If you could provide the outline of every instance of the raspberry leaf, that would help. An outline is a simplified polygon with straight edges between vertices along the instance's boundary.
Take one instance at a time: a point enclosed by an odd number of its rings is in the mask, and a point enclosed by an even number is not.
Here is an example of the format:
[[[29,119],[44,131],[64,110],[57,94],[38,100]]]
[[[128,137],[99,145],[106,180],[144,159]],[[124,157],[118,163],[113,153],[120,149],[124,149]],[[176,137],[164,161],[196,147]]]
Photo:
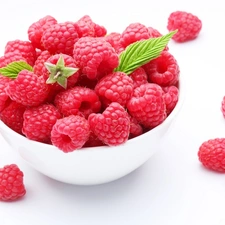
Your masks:
[[[0,68],[0,74],[7,77],[12,78],[16,78],[19,72],[21,72],[23,70],[33,71],[33,70],[32,66],[31,66],[24,61],[16,61],[9,63],[7,66]]]
[[[176,30],[157,38],[151,38],[149,39],[136,42],[130,45],[120,54],[119,59],[119,66],[114,70],[116,71],[120,71],[125,73],[128,74],[132,73],[134,70],[154,59],[158,57],[166,46],[172,37],[177,31],[178,30]]]
[[[75,73],[79,70],[78,68],[66,67],[65,64],[63,56],[61,55],[59,59],[56,64],[54,64],[47,62],[44,63],[45,67],[46,67],[50,74],[49,77],[46,82],[48,84],[52,84],[57,82],[60,85],[64,88],[66,89],[67,87],[67,78],[74,74]]]

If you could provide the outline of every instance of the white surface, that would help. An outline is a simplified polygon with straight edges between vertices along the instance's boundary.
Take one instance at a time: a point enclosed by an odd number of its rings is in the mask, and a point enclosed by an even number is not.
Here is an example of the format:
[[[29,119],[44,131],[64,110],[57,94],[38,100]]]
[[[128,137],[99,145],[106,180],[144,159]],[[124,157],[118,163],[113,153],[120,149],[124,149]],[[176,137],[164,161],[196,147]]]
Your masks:
[[[225,93],[224,54],[224,33],[225,10],[222,0],[207,1],[203,2],[194,0],[184,1],[180,0],[148,1],[141,0],[137,1],[99,1],[83,0],[79,2],[66,0],[62,1],[64,6],[59,1],[9,0],[1,3],[0,25],[1,29],[0,44],[0,51],[3,52],[4,46],[9,39],[26,38],[26,31],[30,23],[47,14],[55,16],[59,21],[70,20],[75,20],[85,14],[89,14],[96,21],[107,27],[109,31],[122,31],[125,26],[132,22],[140,22],[158,29],[163,33],[167,32],[166,28],[167,18],[170,12],[177,10],[183,10],[191,12],[199,16],[203,23],[203,28],[199,38],[194,41],[183,44],[170,43],[170,52],[174,54],[180,64],[181,70],[185,75],[187,90],[186,102],[171,132],[167,137],[161,149],[147,162],[140,168],[126,177],[108,184],[85,187],[64,184],[50,179],[32,169],[0,138],[0,166],[11,163],[17,163],[24,172],[27,191],[26,197],[19,201],[8,203],[0,202],[0,225],[47,225],[51,224],[58,225],[64,224],[69,225],[75,224],[84,225],[151,225],[225,225],[224,207],[225,197],[225,175],[212,172],[204,169],[198,161],[197,154],[198,148],[202,142],[210,138],[219,137],[225,137],[225,122],[220,111],[220,104]]]

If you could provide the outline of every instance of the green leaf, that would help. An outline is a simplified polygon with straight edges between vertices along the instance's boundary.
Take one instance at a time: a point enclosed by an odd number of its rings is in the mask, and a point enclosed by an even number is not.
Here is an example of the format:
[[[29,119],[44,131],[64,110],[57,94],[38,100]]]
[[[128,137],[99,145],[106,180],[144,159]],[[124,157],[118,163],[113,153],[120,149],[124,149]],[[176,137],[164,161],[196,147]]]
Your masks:
[[[119,59],[119,66],[114,70],[116,71],[120,71],[129,74],[139,67],[158,57],[166,46],[172,37],[177,31],[178,30],[176,30],[157,38],[151,38],[149,39],[136,42],[130,45],[120,54]]]
[[[23,70],[33,71],[33,68],[28,64],[24,61],[15,61],[13,62],[8,64],[7,66],[0,68],[0,74],[7,77],[12,78],[16,78],[19,72]]]

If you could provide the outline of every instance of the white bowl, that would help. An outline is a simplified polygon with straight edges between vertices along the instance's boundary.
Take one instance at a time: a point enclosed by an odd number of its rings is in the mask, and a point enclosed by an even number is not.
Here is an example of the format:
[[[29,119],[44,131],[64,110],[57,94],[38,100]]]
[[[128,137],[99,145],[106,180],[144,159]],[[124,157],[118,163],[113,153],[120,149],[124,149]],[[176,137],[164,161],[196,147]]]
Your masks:
[[[159,147],[170,126],[177,116],[177,115],[180,110],[184,100],[184,86],[182,82],[183,78],[179,80],[179,100],[176,106],[172,112],[163,123],[150,131],[138,137],[131,139],[124,144],[116,147],[101,147],[87,148],[69,153],[65,153],[59,150],[55,146],[45,144],[30,140],[21,135],[18,134],[9,128],[0,120],[0,132],[7,142],[13,149],[18,151],[22,158],[29,164],[38,171],[56,180],[67,183],[82,185],[89,185],[100,184],[112,181],[125,176],[139,167],[147,161]]]

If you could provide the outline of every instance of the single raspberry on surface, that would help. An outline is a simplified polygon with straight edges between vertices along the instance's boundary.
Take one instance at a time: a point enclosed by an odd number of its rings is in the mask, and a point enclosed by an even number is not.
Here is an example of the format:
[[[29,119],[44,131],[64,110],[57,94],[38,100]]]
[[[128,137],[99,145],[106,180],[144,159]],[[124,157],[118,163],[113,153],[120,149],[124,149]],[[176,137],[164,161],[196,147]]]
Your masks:
[[[5,91],[5,89],[8,84],[11,80],[10,78],[3,76],[0,73],[0,113],[5,107],[5,105],[7,101],[9,98],[8,94]]]
[[[7,103],[5,107],[1,112],[0,115],[0,119],[3,122],[10,128],[16,132],[20,134],[22,134],[23,120],[23,115],[26,108],[25,106],[21,104],[14,101],[8,101],[8,105]]]
[[[36,51],[31,42],[27,41],[25,41],[17,39],[18,40],[8,41],[5,47],[5,50],[4,54],[11,52],[12,53],[20,53],[22,57],[24,57],[29,65],[33,66],[36,59]]]
[[[80,116],[70,115],[70,116],[59,119],[57,121],[53,127],[51,133],[51,140],[53,145],[57,147],[64,152],[67,153],[81,148],[89,138],[90,128],[88,122],[85,118]]]
[[[106,108],[102,114],[100,113],[96,114],[94,113],[89,115],[88,120],[91,131],[105,144],[110,146],[114,146],[119,145],[124,143],[128,140],[130,128],[130,119],[128,114],[126,110],[119,103],[115,102],[113,102]]]
[[[61,53],[71,55],[72,57],[74,45],[75,43],[79,38],[77,31],[77,26],[75,23],[67,21],[69,22],[59,23],[58,23],[49,27],[49,28],[45,30],[42,36],[41,40],[45,49],[46,50],[47,50],[52,54],[57,54]]]
[[[68,89],[57,94],[55,98],[54,103],[61,113],[65,116],[73,115],[77,115],[84,116],[86,119],[91,113],[95,113],[100,111],[101,107],[101,103],[98,96],[95,92],[94,90],[85,87],[75,86],[75,87]]]
[[[141,40],[145,40],[151,37],[150,36],[150,35],[147,27],[144,25],[140,23],[132,23],[122,32],[121,37],[121,42],[124,48],[125,48],[129,45],[133,43]]]
[[[168,115],[172,112],[176,105],[178,101],[179,97],[179,89],[175,86],[169,86],[167,87],[163,87],[164,95],[163,94],[164,98],[164,99],[166,106],[167,115]]]
[[[157,58],[153,60],[143,66],[148,76],[149,81],[157,84],[161,86],[167,86],[176,84],[179,78],[180,70],[177,61],[173,55],[167,51],[162,51],[161,55]]]
[[[9,164],[11,165],[7,165],[2,168],[0,168],[0,200],[3,201],[13,201],[18,199],[22,197],[26,194],[26,191],[23,179],[24,175],[23,173],[16,164]]]
[[[135,88],[143,84],[148,83],[148,77],[146,72],[143,67],[140,67],[138,68],[129,75],[132,79],[133,80],[133,84],[134,88]]]
[[[113,47],[106,41],[102,38],[88,37],[82,37],[75,43],[74,47],[73,56],[78,67],[82,71],[80,72],[84,74],[90,79],[94,79],[99,78],[109,73],[110,73],[118,66],[119,62],[119,58]]]
[[[183,11],[175,11],[170,14],[168,18],[167,28],[170,32],[171,31],[178,29],[178,31],[172,38],[174,41],[179,42],[184,42],[195,39],[199,34],[201,30],[202,26],[202,23],[200,19],[196,16],[190,13]]]
[[[122,72],[114,72],[105,76],[101,79],[99,81],[96,85],[95,87],[95,91],[99,97],[102,103],[105,107],[109,105],[109,104],[113,102],[117,102],[123,106],[126,106],[127,102],[131,97],[133,93],[133,80],[126,74]]]
[[[42,41],[41,41],[43,33],[50,27],[53,25],[57,24],[57,20],[53,17],[49,15],[46,16],[31,24],[28,29],[28,37],[34,47],[38,49],[44,50],[44,47]]]
[[[225,119],[225,95],[222,100],[221,106],[221,110],[224,117]],[[1,89],[1,88],[0,87],[0,89]],[[1,94],[0,93],[0,95],[1,95]]]
[[[27,108],[23,114],[23,118],[24,118],[22,131],[23,133],[28,139],[37,141],[45,143],[50,143],[50,137],[52,128],[56,121],[61,118],[61,115],[58,110],[54,105],[50,104],[42,104],[36,107]]]
[[[79,37],[88,37],[86,36],[93,37],[102,37],[106,35],[107,31],[105,27],[95,23],[91,18],[89,15],[85,15],[79,19],[76,23],[78,26],[78,31]]]
[[[128,101],[127,106],[128,111],[132,117],[134,117],[137,121],[139,123],[145,127],[146,128],[153,128],[162,123],[166,118],[166,105],[164,101],[163,94],[164,94],[162,89],[159,85],[152,83],[148,83],[140,86],[135,89],[134,88],[134,93],[130,100]]]
[[[122,52],[125,48],[123,46],[121,42],[121,34],[116,32],[112,32],[110,33],[105,36],[105,40],[110,43],[115,50],[118,54]]]
[[[11,63],[15,61],[22,61],[27,62],[25,58],[20,54],[22,53],[16,52],[9,52],[7,53],[6,53],[2,56],[0,58],[0,68],[7,66],[10,62]]]
[[[216,139],[211,139],[203,142],[200,146],[198,152],[198,156],[199,160],[203,165],[205,167],[211,170],[213,170],[219,172],[225,172],[225,138],[214,138]]]
[[[36,106],[40,104],[45,101],[48,95],[49,91],[49,86],[48,86],[43,78],[38,76],[32,72],[27,70],[22,70],[15,79],[8,83],[7,87],[5,89],[6,92],[12,100],[22,104],[26,106]]]

